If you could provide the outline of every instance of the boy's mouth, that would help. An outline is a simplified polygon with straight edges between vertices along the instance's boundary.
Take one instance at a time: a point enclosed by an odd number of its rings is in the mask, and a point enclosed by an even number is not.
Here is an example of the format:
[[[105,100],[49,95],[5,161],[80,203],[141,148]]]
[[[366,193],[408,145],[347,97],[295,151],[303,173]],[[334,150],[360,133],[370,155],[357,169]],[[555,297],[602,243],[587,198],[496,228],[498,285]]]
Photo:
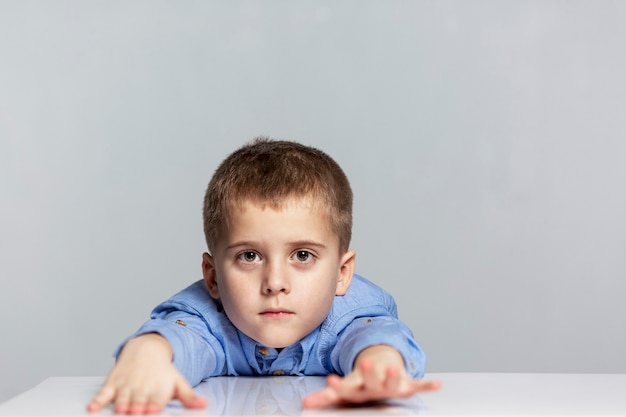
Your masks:
[[[268,309],[261,312],[260,315],[264,317],[271,318],[281,318],[290,316],[296,313],[293,313],[295,312],[285,309]]]

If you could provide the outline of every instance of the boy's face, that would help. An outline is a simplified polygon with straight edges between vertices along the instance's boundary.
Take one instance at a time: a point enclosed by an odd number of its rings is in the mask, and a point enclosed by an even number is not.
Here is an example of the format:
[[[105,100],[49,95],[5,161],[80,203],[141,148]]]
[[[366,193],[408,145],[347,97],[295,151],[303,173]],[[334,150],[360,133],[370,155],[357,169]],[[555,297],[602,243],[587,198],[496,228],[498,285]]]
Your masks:
[[[338,237],[331,229],[325,210],[305,199],[290,199],[278,210],[248,202],[231,213],[229,227],[223,231],[212,255],[204,253],[203,258],[203,272],[206,284],[212,297],[221,299],[226,314],[236,327],[252,339],[269,347],[280,348],[294,344],[320,325],[329,312],[335,295],[343,295],[348,288],[354,269],[354,250],[340,254]]]

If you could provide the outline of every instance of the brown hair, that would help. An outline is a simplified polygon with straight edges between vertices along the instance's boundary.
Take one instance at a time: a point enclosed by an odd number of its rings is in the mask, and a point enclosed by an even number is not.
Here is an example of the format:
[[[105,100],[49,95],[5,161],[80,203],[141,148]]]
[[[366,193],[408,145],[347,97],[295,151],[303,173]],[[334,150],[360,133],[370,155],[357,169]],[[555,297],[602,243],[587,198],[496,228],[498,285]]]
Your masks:
[[[329,156],[320,150],[291,141],[275,140],[265,137],[259,137],[232,153],[222,162],[213,175],[205,194],[203,210],[204,231],[209,251],[213,250],[223,226],[228,223],[230,210],[247,201],[269,205],[273,208],[279,208],[287,198],[311,197],[319,201],[320,206],[327,210],[331,228],[338,234],[340,251],[347,251],[351,239],[352,219],[352,191],[346,175],[337,163]]]

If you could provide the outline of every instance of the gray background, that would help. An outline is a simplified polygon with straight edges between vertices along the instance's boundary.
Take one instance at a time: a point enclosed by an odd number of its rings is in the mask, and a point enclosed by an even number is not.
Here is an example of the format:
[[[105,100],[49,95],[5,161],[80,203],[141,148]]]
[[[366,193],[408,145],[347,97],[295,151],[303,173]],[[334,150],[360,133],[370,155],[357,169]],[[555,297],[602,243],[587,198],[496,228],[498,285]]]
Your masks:
[[[345,168],[356,194],[353,248],[357,250],[357,271],[388,289],[397,299],[400,313],[429,355],[429,371],[626,372],[626,220],[626,163],[626,2],[622,1],[231,1],[41,1],[0,1],[0,401],[8,398],[49,376],[105,374],[112,364],[111,353],[118,342],[142,323],[154,305],[200,277],[201,253],[205,250],[200,219],[202,194],[214,169],[227,154],[259,133],[299,141],[325,149]]]

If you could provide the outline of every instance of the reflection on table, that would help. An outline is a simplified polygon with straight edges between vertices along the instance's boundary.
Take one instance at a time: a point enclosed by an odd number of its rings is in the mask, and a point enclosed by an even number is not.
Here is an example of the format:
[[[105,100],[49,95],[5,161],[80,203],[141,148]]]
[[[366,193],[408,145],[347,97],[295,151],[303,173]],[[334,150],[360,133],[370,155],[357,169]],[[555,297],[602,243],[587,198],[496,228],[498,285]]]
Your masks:
[[[312,410],[303,411],[301,404],[304,397],[309,394],[325,387],[325,377],[307,377],[271,376],[269,377],[226,377],[212,378],[204,382],[195,389],[198,394],[207,398],[209,402],[208,415],[240,416],[261,415],[274,415],[297,416],[305,413],[316,413]],[[370,404],[366,408],[371,411],[393,411],[393,414],[402,414],[417,415],[423,405],[418,395],[408,400],[391,401],[374,405]],[[335,411],[345,413],[354,413],[358,411],[358,407],[340,409]],[[326,414],[331,410],[322,411]],[[172,404],[172,408],[178,407]]]
[[[472,373],[430,373],[425,377],[442,381],[443,387],[440,391],[421,394],[406,400],[399,400],[359,407],[302,410],[301,401],[304,396],[325,386],[324,377],[215,377],[202,383],[194,389],[209,400],[208,410],[186,410],[174,401],[164,411],[163,415],[190,416],[267,416],[272,415],[313,417],[324,416],[359,416],[420,415],[450,417],[462,417],[489,416],[493,417],[530,416],[546,417],[563,416],[626,416],[626,374],[556,374]],[[24,393],[0,405],[0,417],[57,417],[80,416],[99,417],[112,414],[112,407],[93,415],[86,412],[86,404],[97,393],[103,382],[104,377],[51,377]]]

